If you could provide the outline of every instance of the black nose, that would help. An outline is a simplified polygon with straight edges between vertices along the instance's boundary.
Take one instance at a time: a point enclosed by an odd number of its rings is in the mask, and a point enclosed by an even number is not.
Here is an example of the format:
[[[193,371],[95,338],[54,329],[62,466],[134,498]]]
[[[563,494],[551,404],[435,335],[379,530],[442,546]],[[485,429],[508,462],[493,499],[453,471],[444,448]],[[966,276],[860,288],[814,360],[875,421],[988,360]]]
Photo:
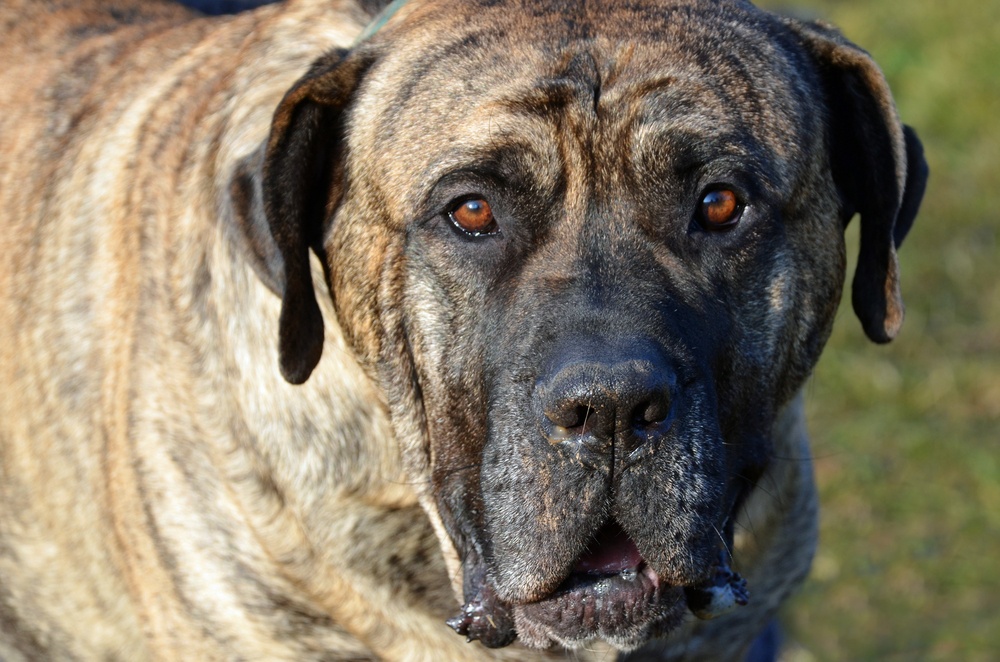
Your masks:
[[[625,461],[641,446],[661,436],[670,426],[676,378],[668,363],[652,343],[640,341],[607,343],[594,340],[586,340],[565,345],[549,363],[547,375],[536,384],[536,395],[543,432],[550,443],[578,445],[584,458],[593,461]]]

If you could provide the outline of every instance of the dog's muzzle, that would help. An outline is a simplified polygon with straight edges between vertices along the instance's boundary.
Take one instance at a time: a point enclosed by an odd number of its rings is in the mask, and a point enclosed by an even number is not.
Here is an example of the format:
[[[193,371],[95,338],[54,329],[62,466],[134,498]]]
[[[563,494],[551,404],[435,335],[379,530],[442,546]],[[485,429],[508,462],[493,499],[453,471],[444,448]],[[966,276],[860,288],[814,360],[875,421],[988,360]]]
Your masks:
[[[458,633],[489,646],[505,646],[515,638],[510,628],[516,622],[517,634],[529,644],[546,646],[550,639],[569,644],[596,637],[638,645],[652,633],[677,625],[687,609],[703,620],[720,615],[750,600],[745,581],[730,568],[732,510],[717,525],[718,550],[713,554],[701,553],[705,560],[698,578],[685,585],[667,582],[655,572],[611,510],[594,522],[595,529],[564,576],[547,576],[554,588],[513,605],[501,601],[487,580],[449,624]],[[624,472],[652,470],[641,465],[668,439],[678,414],[682,386],[679,371],[655,342],[632,338],[614,343],[579,337],[553,351],[530,396],[538,432],[532,443],[546,445],[589,476],[602,476],[607,504],[617,501],[616,486]],[[653,507],[642,503],[628,503],[631,510]]]

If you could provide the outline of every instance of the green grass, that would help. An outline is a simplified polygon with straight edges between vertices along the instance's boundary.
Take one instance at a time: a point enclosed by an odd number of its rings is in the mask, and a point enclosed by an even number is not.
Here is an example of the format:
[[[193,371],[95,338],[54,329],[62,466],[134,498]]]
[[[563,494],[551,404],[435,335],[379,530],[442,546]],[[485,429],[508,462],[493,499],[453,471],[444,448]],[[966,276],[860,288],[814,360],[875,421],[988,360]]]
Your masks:
[[[762,1],[758,4],[829,19],[874,56],[888,76],[903,120],[916,128],[925,146],[932,176],[921,214],[900,253],[907,318],[900,336],[887,347],[867,343],[845,297],[831,341],[808,388],[808,405],[822,504],[821,543],[810,582],[783,613],[790,639],[804,647],[795,660],[1000,660],[1000,256],[998,252],[1000,176],[1000,2],[967,0],[844,0]]]

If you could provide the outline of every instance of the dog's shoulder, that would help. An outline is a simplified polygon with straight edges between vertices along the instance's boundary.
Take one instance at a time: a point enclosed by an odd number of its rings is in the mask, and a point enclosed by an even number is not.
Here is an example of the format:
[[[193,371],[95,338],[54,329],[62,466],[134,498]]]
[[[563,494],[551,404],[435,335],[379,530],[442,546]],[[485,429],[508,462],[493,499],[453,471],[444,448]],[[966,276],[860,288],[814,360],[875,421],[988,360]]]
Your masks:
[[[28,0],[15,0],[0,7],[0,33],[4,34],[1,50],[15,50],[25,53],[62,53],[91,38],[129,30],[135,31],[179,24],[190,20],[198,14],[178,3],[161,0],[146,1],[138,0],[127,0],[120,2],[109,2],[105,0],[62,1],[41,3]]]

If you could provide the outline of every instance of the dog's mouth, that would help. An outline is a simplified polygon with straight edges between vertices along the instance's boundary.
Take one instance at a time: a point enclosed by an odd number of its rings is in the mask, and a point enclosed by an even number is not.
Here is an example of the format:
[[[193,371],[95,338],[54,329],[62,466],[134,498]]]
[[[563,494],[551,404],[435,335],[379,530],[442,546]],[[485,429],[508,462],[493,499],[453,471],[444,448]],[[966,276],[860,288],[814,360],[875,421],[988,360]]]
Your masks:
[[[613,520],[598,531],[584,553],[578,560],[567,582],[580,576],[589,577],[613,576],[623,573],[632,574],[645,563],[636,545],[624,530]]]
[[[548,595],[534,602],[513,606],[500,604],[487,585],[474,600],[466,604],[461,615],[449,621],[451,627],[471,640],[480,639],[488,646],[505,645],[513,640],[515,634],[502,632],[504,623],[515,626],[518,637],[529,646],[546,647],[554,643],[571,646],[588,639],[601,638],[625,649],[636,647],[651,637],[663,634],[679,625],[688,609],[701,619],[714,618],[749,600],[745,581],[730,569],[726,541],[721,539],[718,559],[711,570],[709,579],[689,586],[674,586],[664,582],[643,558],[636,544],[616,522],[609,522],[597,532],[566,578]]]
[[[549,596],[515,609],[518,634],[526,644],[544,646],[554,641],[565,644],[584,639],[598,637],[619,642],[649,637],[646,631],[651,624],[675,620],[683,610],[683,591],[663,583],[642,557],[636,544],[618,524],[611,522],[598,531],[565,580]]]
[[[651,601],[660,586],[659,579],[646,563],[634,542],[617,523],[610,523],[598,531],[584,553],[578,560],[570,574],[556,589],[552,594],[535,604],[545,603],[566,596],[576,599],[587,614],[609,608],[613,609],[616,603],[627,600],[628,604]]]

